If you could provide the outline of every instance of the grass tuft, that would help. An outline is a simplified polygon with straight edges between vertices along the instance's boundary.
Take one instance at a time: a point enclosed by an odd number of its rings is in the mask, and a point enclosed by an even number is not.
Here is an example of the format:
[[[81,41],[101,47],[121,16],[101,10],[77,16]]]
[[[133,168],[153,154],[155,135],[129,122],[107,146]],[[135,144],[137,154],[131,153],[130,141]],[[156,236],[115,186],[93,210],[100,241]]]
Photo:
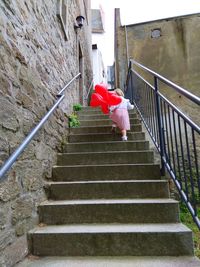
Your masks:
[[[200,258],[200,231],[197,226],[193,220],[193,219],[190,213],[185,204],[181,202],[180,205],[180,218],[182,223],[186,225],[186,226],[192,230],[193,234],[194,245],[195,255],[196,256],[199,258]],[[198,211],[198,217],[200,217],[200,208]]]

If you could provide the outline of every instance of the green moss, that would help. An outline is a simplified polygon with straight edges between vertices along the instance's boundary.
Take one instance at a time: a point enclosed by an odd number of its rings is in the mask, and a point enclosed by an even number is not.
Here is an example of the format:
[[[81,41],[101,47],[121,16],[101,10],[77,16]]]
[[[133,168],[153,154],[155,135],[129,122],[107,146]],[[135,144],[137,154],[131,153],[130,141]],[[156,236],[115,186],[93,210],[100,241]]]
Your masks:
[[[195,254],[199,259],[200,257],[200,232],[191,215],[184,203],[180,203],[180,218],[182,223],[183,223],[189,228],[193,231],[193,236],[194,244]],[[200,209],[198,209],[198,215],[200,218]]]

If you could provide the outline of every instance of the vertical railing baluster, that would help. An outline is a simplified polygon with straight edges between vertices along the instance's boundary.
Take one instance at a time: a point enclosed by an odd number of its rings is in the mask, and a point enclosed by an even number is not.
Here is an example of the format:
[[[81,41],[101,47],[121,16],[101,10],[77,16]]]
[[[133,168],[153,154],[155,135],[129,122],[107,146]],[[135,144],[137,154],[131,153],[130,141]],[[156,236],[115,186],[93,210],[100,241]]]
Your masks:
[[[134,88],[133,79],[132,75],[133,77],[132,73],[132,71],[130,76],[131,84],[131,88]],[[131,91],[131,102],[132,104],[134,100],[133,89]],[[131,69],[131,61],[130,63],[130,71]]]
[[[158,131],[157,116],[156,101],[156,91],[154,90],[153,98],[154,108],[154,118],[155,132],[155,138],[157,144],[158,142]]]
[[[149,102],[150,114],[150,124],[153,136],[155,136],[154,126],[153,119],[153,111],[152,102],[152,98],[153,90],[151,89],[149,90],[150,94]]]
[[[191,187],[191,195],[193,207],[195,212],[195,217],[197,213],[196,206],[195,196],[194,187],[194,183],[192,171],[192,166],[190,152],[189,144],[188,135],[187,126],[185,120],[184,122],[185,133],[186,143],[187,154],[189,169],[189,176]]]
[[[156,107],[157,113],[158,125],[159,137],[160,143],[159,141],[160,146],[161,160],[161,175],[164,175],[165,173],[164,156],[164,144],[163,127],[161,119],[161,114],[160,101],[158,91],[158,81],[157,77],[154,76],[154,82],[155,90],[156,96],[155,94],[156,100]]]
[[[152,116],[153,126],[153,130],[155,141],[156,139],[156,126],[155,119],[156,121],[156,116],[155,109],[156,111],[155,104],[155,90],[152,90]]]
[[[181,129],[180,116],[178,116],[178,123],[179,131],[179,135],[181,150],[182,165],[183,171],[184,180],[185,192],[188,199],[189,197],[188,185],[187,180],[186,173],[185,162],[184,151],[183,146],[182,133]]]
[[[148,104],[149,106],[148,99],[148,94],[147,85],[145,85],[144,99],[144,103],[146,115],[148,126],[149,124],[149,115],[148,108],[149,110]]]
[[[149,108],[149,90],[147,88],[147,84],[144,84],[146,93],[146,105],[147,119],[147,123],[150,127],[150,118],[149,113],[150,115]]]
[[[167,157],[166,148],[166,142],[165,133],[165,129],[164,124],[165,126],[164,121],[165,120],[164,113],[164,104],[163,106],[164,102],[161,98],[160,102],[161,112],[162,115],[161,118],[163,129],[163,146],[165,158],[165,162],[166,160],[166,155]]]
[[[176,155],[177,159],[178,171],[179,177],[177,177],[181,186],[182,189],[182,185],[181,172],[180,164],[179,155],[179,150],[178,146],[177,133],[175,119],[175,114],[174,110],[172,111],[173,119],[174,135],[175,139]]]
[[[173,166],[173,169],[176,177],[176,168],[174,154],[174,149],[173,138],[172,131],[171,114],[171,110],[168,104],[168,116],[169,128],[170,136],[171,152],[173,154],[171,154]]]
[[[199,169],[198,160],[196,147],[196,143],[194,131],[192,128],[192,140],[194,155],[194,161],[196,173],[197,182],[198,190],[198,204],[200,204],[199,201],[200,203],[200,178]]]
[[[167,141],[166,145],[167,149],[166,151],[167,151],[166,155],[168,162],[168,163],[171,169],[171,155],[169,143],[169,133],[168,128],[167,115],[166,108],[166,104],[164,101],[164,116],[165,120],[163,121],[165,121],[166,137],[166,143]]]

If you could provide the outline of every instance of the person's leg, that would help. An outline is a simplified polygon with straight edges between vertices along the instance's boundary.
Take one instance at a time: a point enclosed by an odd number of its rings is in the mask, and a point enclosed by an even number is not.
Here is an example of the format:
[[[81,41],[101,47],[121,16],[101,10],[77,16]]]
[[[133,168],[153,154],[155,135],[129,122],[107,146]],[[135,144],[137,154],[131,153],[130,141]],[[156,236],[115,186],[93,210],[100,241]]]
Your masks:
[[[116,128],[117,126],[113,121],[111,131],[112,133],[116,133]]]
[[[122,137],[122,141],[127,141],[127,131],[124,129],[121,130]]]

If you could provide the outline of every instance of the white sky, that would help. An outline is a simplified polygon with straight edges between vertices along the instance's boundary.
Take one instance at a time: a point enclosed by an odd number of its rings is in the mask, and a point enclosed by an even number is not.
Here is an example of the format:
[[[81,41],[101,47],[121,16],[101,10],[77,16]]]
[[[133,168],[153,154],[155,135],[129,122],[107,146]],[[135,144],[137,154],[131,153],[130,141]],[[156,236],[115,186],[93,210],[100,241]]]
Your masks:
[[[122,25],[133,24],[135,23],[153,20],[171,17],[196,13],[200,13],[200,0],[91,0],[91,5],[92,9],[99,9],[99,5],[101,5],[104,11],[105,15],[105,32],[104,36],[94,37],[93,43],[97,43],[99,49],[102,53],[103,59],[105,66],[112,65],[114,60],[114,8],[120,8],[121,20]]]

